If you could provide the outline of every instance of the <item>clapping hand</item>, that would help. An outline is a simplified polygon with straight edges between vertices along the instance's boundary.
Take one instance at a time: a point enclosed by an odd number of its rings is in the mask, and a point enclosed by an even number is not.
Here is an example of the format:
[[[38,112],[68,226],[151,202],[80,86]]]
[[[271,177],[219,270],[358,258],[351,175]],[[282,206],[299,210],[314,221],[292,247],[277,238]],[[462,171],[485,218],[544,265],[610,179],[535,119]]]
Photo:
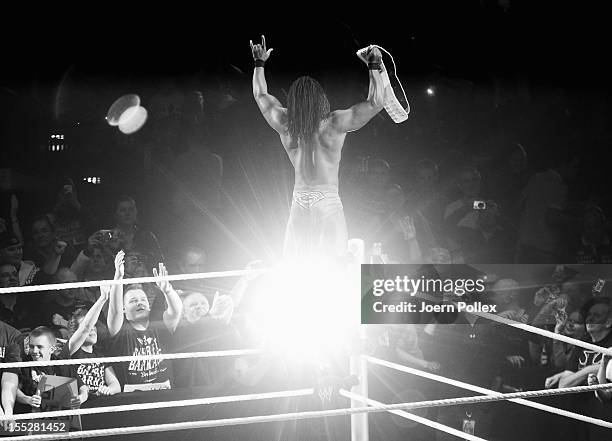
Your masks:
[[[169,281],[165,280],[156,280],[156,283],[162,292],[167,293],[173,289]],[[153,267],[153,275],[156,277],[164,277],[168,276],[168,272],[164,264],[160,262],[158,265],[159,267],[159,271]]]
[[[123,250],[119,250],[115,257],[114,263],[115,265],[115,277],[116,279],[120,279],[124,277],[125,271],[124,265],[125,257],[125,253]]]
[[[229,323],[233,314],[234,306],[233,300],[230,296],[226,295],[220,295],[218,291],[214,295],[213,303],[208,314],[212,317],[219,320],[225,324]]]
[[[252,51],[253,57],[256,61],[258,59],[265,62],[269,57],[270,53],[274,50],[271,48],[266,50],[266,45],[265,36],[262,35],[262,44],[253,44],[252,40],[250,40],[250,46]]]

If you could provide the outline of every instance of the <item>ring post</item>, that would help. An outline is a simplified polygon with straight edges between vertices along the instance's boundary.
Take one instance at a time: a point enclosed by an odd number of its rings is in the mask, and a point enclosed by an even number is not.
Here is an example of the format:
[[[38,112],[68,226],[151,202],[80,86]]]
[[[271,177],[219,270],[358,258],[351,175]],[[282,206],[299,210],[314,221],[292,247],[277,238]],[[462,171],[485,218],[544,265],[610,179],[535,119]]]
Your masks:
[[[351,392],[367,399],[368,395],[368,362],[363,358],[361,354],[365,341],[365,326],[361,325],[359,329],[359,349],[358,353],[351,356],[350,365],[350,371],[351,375],[356,375],[360,383],[352,388]],[[351,414],[351,441],[368,441],[369,436],[368,413]],[[367,401],[351,399],[351,408],[367,406]]]

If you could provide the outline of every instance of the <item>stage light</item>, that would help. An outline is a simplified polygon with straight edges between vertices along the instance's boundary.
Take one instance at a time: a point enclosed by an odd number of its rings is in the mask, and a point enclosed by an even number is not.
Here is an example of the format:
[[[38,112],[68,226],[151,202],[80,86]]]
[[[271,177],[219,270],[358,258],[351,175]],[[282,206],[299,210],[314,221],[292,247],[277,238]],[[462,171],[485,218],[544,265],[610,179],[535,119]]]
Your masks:
[[[96,185],[102,184],[101,183],[101,177],[90,176],[88,177],[83,178],[83,181]]]
[[[297,363],[308,361],[316,363],[323,362],[333,355],[346,350],[360,324],[360,298],[358,273],[340,269],[329,265],[302,264],[296,265],[284,264],[266,274],[257,294],[252,331],[260,342],[267,348]]]
[[[426,90],[427,95],[430,96],[434,96],[435,94],[435,88],[433,86],[429,86]]]

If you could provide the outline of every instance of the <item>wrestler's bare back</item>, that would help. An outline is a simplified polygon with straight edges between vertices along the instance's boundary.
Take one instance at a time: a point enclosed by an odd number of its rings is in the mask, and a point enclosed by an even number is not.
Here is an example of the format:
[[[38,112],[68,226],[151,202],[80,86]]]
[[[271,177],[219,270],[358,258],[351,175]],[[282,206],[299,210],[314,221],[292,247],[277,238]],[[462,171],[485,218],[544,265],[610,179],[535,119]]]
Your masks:
[[[295,170],[295,188],[301,188],[319,185],[329,185],[338,186],[338,175],[342,149],[346,136],[346,132],[336,132],[331,125],[333,118],[333,112],[330,117],[321,121],[318,131],[311,141],[312,145],[308,146],[303,139],[296,140],[291,137],[288,132],[279,134],[283,145]],[[312,172],[308,171],[307,151],[312,151]]]

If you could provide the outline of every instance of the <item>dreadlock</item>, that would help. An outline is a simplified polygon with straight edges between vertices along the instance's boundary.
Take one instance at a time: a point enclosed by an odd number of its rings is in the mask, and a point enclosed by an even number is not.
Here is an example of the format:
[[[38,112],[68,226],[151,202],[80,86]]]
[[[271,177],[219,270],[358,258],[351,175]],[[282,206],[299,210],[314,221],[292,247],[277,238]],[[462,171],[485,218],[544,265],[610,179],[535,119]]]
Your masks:
[[[302,76],[294,81],[289,90],[288,95],[287,115],[288,117],[288,131],[291,137],[298,142],[300,138],[304,141],[306,164],[306,170],[310,175],[314,168],[313,159],[312,143],[310,142],[318,130],[321,120],[327,118],[330,112],[330,106],[328,100],[322,87],[316,80],[308,76]]]

